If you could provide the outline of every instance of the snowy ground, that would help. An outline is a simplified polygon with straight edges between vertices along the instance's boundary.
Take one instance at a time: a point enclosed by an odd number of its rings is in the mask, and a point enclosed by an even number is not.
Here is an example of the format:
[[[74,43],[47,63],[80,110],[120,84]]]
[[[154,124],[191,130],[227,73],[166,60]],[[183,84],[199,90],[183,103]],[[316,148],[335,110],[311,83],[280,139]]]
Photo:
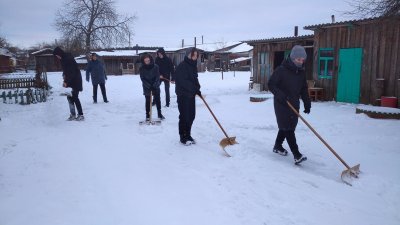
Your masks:
[[[400,120],[373,120],[362,114],[355,114],[356,105],[331,102],[313,103],[311,113],[305,117],[339,154],[352,166],[360,163],[362,173],[351,187],[341,182],[340,175],[344,167],[326,148],[300,120],[296,134],[300,150],[310,159],[301,166],[295,166],[291,155],[284,157],[271,152],[277,129],[271,98],[263,103],[251,103],[248,98],[254,93],[247,91],[249,74],[242,72],[233,77],[233,73],[225,73],[223,82],[219,73],[202,73],[199,78],[202,85],[202,92],[229,135],[237,137],[238,145],[226,148],[234,157],[228,158],[223,155],[217,143],[224,137],[201,100],[197,98],[197,115],[193,128],[193,135],[198,141],[197,145],[186,147],[178,144],[178,111],[174,94],[171,107],[162,109],[166,119],[160,127],[138,126],[139,121],[144,119],[144,101],[139,76],[109,76],[107,87],[110,103],[92,104],[90,83],[84,83],[84,92],[80,95],[86,120],[82,122],[65,121],[69,114],[66,97],[61,94],[61,73],[48,73],[49,80],[54,88],[49,102],[26,106],[0,103],[0,225],[133,225],[220,225],[224,224],[235,225],[295,224],[318,225],[356,224],[361,225],[400,225]]]

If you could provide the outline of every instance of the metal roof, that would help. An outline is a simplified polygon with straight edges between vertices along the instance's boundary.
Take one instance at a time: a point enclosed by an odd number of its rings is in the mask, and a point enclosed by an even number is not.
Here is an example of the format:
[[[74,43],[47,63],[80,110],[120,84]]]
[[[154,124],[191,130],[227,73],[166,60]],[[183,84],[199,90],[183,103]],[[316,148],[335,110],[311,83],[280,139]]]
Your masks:
[[[303,27],[303,29],[310,30],[314,30],[323,27],[324,27],[343,26],[351,24],[360,23],[362,23],[374,21],[376,20],[388,18],[389,17],[372,17],[370,18],[358,19],[343,21],[332,23],[326,23],[311,25]]]
[[[314,35],[304,35],[300,36],[284,37],[275,38],[261,39],[256,40],[252,40],[242,41],[249,44],[253,43],[270,42],[277,42],[294,41],[308,39],[313,39]]]

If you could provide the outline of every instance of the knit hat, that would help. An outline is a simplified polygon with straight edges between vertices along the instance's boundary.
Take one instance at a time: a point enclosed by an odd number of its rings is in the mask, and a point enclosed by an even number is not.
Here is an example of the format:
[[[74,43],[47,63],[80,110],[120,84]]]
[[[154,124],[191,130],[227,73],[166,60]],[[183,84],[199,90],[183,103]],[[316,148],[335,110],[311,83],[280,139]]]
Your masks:
[[[159,48],[157,51],[157,53],[162,53],[160,54],[165,55],[165,51],[164,48]]]
[[[306,51],[305,51],[304,47],[299,45],[295,45],[292,49],[290,55],[291,60],[293,61],[297,58],[302,58],[306,59],[307,57]]]
[[[64,55],[64,51],[59,47],[56,47],[53,51],[53,55],[57,55],[61,57]]]

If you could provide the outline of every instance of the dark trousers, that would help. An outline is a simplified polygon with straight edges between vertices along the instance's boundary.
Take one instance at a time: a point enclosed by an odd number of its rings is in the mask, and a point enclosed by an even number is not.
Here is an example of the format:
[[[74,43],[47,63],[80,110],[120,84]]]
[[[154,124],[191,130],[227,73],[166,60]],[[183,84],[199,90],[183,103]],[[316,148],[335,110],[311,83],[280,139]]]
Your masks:
[[[299,153],[297,142],[296,144],[295,130],[279,130],[279,131],[276,138],[275,145],[276,146],[282,146],[283,143],[286,137],[286,141],[287,141],[289,146],[292,153],[295,158],[299,158],[301,155],[300,151]]]
[[[152,92],[153,96],[153,99],[156,105],[158,114],[160,115],[161,113],[161,109],[160,92],[158,91],[154,91],[156,92]],[[150,104],[150,100],[151,96],[149,95],[145,95],[145,104],[146,114],[146,118],[150,118],[150,109],[151,105]]]
[[[97,102],[97,94],[98,86],[100,86],[101,91],[103,98],[104,102],[107,102],[107,97],[106,92],[105,83],[103,83],[99,84],[93,85],[93,98],[94,102]]]
[[[169,105],[170,103],[170,90],[169,92],[170,86],[170,82],[165,80],[162,82],[164,82],[165,92],[166,101],[166,105]]]
[[[69,105],[71,115],[76,115],[75,106],[77,110],[78,111],[78,115],[83,115],[83,113],[81,103],[78,97],[79,95],[79,91],[73,90],[72,89],[71,96],[67,96],[67,98]]]
[[[195,118],[196,111],[195,104],[195,96],[191,97],[185,96],[177,96],[177,100],[179,112],[179,134],[182,136],[190,136],[191,134],[191,129],[193,122]]]

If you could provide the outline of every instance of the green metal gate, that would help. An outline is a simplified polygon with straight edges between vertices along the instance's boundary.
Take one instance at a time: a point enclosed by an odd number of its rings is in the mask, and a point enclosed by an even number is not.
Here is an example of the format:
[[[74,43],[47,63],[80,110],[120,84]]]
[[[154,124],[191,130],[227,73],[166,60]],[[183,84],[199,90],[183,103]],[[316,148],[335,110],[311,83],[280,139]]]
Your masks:
[[[337,88],[337,102],[359,103],[360,93],[361,66],[362,60],[362,48],[350,48],[346,49],[339,49],[339,68]]]

